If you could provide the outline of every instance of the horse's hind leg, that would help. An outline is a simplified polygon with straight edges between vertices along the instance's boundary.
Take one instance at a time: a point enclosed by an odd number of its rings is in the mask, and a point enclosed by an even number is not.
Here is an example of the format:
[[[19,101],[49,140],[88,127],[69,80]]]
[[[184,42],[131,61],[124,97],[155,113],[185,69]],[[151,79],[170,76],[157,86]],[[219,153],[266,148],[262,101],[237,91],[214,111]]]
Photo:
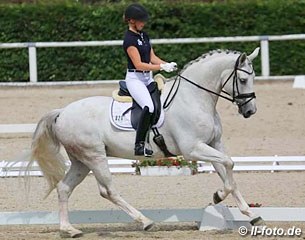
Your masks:
[[[133,207],[123,199],[115,189],[112,184],[112,177],[108,166],[108,162],[106,157],[98,157],[94,163],[94,167],[92,163],[90,168],[95,176],[97,180],[99,189],[101,196],[107,199],[116,205],[124,211],[134,219],[134,220],[143,224],[143,230],[149,230],[153,226],[154,222],[143,215],[143,214]]]
[[[90,171],[88,167],[79,161],[74,158],[69,154],[71,162],[71,166],[69,170],[65,176],[63,180],[58,183],[57,188],[59,204],[59,208],[60,228],[61,234],[65,235],[67,234],[71,237],[77,237],[83,234],[80,230],[76,229],[70,224],[68,216],[68,200],[72,192],[77,185],[80,184]]]

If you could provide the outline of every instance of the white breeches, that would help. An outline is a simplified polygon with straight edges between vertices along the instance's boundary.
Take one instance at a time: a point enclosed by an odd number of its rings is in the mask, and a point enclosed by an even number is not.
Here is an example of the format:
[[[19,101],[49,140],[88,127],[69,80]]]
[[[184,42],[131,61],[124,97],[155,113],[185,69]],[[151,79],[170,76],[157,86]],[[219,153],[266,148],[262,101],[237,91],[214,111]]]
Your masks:
[[[140,105],[142,109],[146,106],[149,108],[149,112],[152,113],[154,112],[154,106],[149,92],[146,86],[155,80],[153,80],[151,72],[147,73],[135,72],[127,72],[125,80],[127,85],[128,90],[135,101]]]

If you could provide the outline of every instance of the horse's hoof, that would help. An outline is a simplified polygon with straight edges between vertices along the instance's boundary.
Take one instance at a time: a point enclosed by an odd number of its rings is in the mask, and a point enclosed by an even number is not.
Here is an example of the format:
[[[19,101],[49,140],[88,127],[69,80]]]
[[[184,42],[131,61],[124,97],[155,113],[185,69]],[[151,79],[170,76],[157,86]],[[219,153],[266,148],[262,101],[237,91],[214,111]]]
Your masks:
[[[144,231],[148,231],[152,229],[154,225],[154,223],[155,222],[151,221],[149,222],[145,224],[144,223],[143,229]]]
[[[213,200],[214,204],[217,204],[223,201],[219,196],[218,191],[216,191],[213,195]]]
[[[63,238],[77,238],[83,236],[83,232],[77,229],[67,229],[63,230],[60,230],[60,236]]]
[[[71,238],[78,238],[82,236],[83,236],[83,232],[81,231],[77,232],[75,232],[71,234]]]
[[[251,225],[256,226],[261,226],[265,225],[265,221],[261,218],[263,217],[258,216],[260,217],[257,217],[251,220],[250,223]]]

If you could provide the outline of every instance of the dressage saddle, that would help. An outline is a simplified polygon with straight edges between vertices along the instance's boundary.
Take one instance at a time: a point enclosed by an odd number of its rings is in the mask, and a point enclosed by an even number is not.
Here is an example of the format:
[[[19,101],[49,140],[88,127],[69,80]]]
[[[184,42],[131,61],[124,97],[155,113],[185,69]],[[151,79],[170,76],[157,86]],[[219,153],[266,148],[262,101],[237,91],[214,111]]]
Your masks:
[[[151,123],[151,125],[155,125],[158,121],[160,117],[162,107],[160,98],[161,94],[161,92],[158,87],[158,84],[155,82],[151,82],[147,87],[148,90],[151,96],[154,106],[154,112],[152,116]],[[138,104],[133,98],[132,102],[132,106],[123,113],[124,116],[128,111],[131,111],[131,119],[132,127],[137,130],[138,123],[142,112],[142,108]],[[120,81],[119,84],[120,88],[118,94],[120,96],[131,96],[127,88],[126,82],[124,81]]]

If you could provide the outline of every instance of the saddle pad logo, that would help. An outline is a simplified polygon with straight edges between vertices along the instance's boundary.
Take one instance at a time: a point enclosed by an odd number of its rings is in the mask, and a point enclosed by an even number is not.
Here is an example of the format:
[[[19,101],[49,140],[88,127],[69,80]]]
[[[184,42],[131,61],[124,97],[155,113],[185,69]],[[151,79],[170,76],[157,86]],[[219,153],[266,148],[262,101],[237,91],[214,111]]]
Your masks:
[[[129,124],[130,120],[131,119],[124,117],[126,116],[120,115],[114,115],[113,118],[114,121],[118,123],[123,125],[125,124]]]
[[[111,124],[116,128],[125,131],[134,131],[131,121],[131,111],[127,111],[132,105],[132,103],[120,102],[119,102],[112,100],[110,104],[109,111],[109,116]],[[160,118],[158,122],[154,127],[158,127],[158,128],[162,126],[164,121],[164,109],[163,111],[162,109]]]

